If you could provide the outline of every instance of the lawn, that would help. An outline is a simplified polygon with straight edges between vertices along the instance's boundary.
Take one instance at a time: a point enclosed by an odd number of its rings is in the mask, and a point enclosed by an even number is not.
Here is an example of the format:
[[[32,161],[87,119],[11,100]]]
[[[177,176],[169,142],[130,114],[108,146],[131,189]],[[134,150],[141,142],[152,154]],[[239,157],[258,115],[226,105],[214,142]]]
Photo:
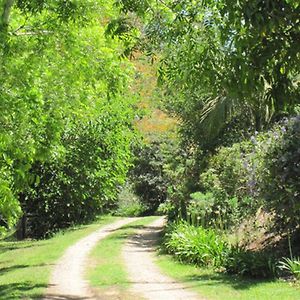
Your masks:
[[[40,298],[47,286],[52,266],[63,254],[67,247],[75,243],[76,241],[92,232],[100,227],[119,219],[119,218],[108,216],[103,216],[95,223],[88,225],[82,226],[64,231],[57,234],[53,237],[47,240],[33,241],[35,240],[29,240],[17,242],[0,241],[0,299],[10,300],[21,299],[33,299]]]
[[[146,217],[122,227],[113,234],[109,236],[96,246],[91,253],[90,258],[90,266],[87,272],[86,276],[90,283],[99,294],[109,296],[116,296],[120,299],[132,299],[127,290],[129,286],[128,277],[122,257],[122,249],[126,240],[130,235],[134,234],[136,230],[140,229],[154,221],[158,217]]]
[[[19,299],[36,299],[41,297],[47,286],[52,266],[62,255],[68,246],[102,226],[118,219],[114,217],[104,216],[97,222],[62,232],[47,240],[35,241],[30,240],[19,242],[0,241],[0,299],[8,300]],[[185,283],[208,299],[217,300],[232,300],[236,299],[243,300],[269,300],[293,300],[300,299],[300,286],[282,281],[260,280],[249,280],[217,273],[211,270],[200,269],[190,265],[180,264],[168,255],[159,255],[156,260],[163,273]],[[147,217],[134,222],[119,229],[96,246],[90,256],[90,266],[86,275],[91,284],[95,289],[99,289],[104,295],[121,295],[123,299],[132,299],[127,291],[129,285],[126,271],[122,259],[121,252],[126,238],[131,235],[138,229],[154,221],[156,217]]]
[[[250,280],[218,273],[212,270],[202,269],[195,267],[195,266],[182,264],[176,261],[170,255],[159,255],[157,258],[157,262],[163,273],[185,283],[207,299],[216,300],[296,300],[300,300],[300,285],[298,285],[278,280]]]

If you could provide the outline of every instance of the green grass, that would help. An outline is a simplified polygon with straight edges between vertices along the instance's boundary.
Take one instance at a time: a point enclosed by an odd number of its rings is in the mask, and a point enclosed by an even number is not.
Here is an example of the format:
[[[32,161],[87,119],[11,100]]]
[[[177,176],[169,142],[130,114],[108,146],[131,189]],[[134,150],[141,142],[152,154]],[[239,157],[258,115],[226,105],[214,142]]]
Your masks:
[[[126,290],[129,286],[127,273],[122,258],[122,248],[127,238],[137,230],[154,221],[158,217],[146,217],[134,222],[119,229],[113,234],[103,240],[95,247],[90,256],[90,266],[87,273],[87,277],[90,283],[94,288],[98,288],[103,295],[108,291],[118,293],[119,296],[122,295],[122,299],[127,299]]]
[[[182,264],[176,261],[170,255],[159,255],[157,258],[157,262],[163,273],[177,280],[185,283],[207,299],[220,300],[233,300],[237,299],[242,300],[300,300],[300,286],[282,281],[276,280],[253,280],[217,273],[212,270],[196,268],[195,266]]]
[[[101,226],[110,223],[120,218],[105,216],[98,221],[92,224],[78,227],[57,234],[52,238],[47,240],[35,241],[30,240],[19,242],[0,241],[0,299],[8,300],[19,299],[35,299],[41,297],[47,286],[52,266],[63,254],[67,247],[75,243],[76,241],[97,229]]]

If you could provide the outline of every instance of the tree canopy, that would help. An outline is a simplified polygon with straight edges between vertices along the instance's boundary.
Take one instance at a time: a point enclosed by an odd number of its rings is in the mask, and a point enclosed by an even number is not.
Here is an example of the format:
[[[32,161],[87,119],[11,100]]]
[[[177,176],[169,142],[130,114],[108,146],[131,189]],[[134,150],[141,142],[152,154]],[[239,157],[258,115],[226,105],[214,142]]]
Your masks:
[[[293,112],[299,101],[299,47],[300,21],[299,17],[300,7],[297,0],[258,0],[250,2],[246,0],[234,2],[228,0],[214,1],[167,1],[119,1],[124,12],[136,12],[137,16],[143,19],[144,26],[140,26],[141,30],[140,45],[158,56],[161,62],[160,78],[164,83],[168,95],[167,108],[182,119],[185,135],[197,143],[202,135],[209,139],[213,139],[235,119],[248,119],[254,130],[259,130],[286,114]]]
[[[2,4],[0,90],[0,214],[1,224],[8,228],[15,223],[23,210],[35,207],[41,222],[49,222],[50,214],[58,216],[57,212],[51,211],[51,207],[60,207],[60,213],[65,216],[65,225],[86,218],[86,214],[92,214],[114,199],[118,185],[124,181],[130,161],[130,148],[133,132],[131,121],[134,117],[132,96],[129,95],[128,87],[132,71],[127,61],[121,58],[123,44],[119,41],[105,37],[105,16],[110,13],[111,6],[102,1],[16,1],[4,0]],[[84,205],[92,207],[88,213],[84,214]],[[72,215],[72,209],[75,205],[78,212]]]

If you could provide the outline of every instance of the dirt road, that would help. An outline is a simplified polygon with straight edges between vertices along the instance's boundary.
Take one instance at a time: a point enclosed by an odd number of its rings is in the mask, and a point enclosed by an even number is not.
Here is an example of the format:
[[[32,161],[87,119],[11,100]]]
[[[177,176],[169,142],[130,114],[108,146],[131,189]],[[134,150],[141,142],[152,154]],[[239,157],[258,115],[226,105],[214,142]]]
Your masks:
[[[139,300],[145,299],[158,300],[204,300],[183,285],[162,274],[159,269],[155,264],[155,246],[158,240],[165,221],[165,218],[160,218],[153,223],[140,230],[125,243],[122,255],[129,275],[129,281],[131,287],[127,295],[126,299]],[[91,250],[100,241],[123,226],[129,224],[139,218],[126,218],[109,225],[103,227],[97,231],[82,239],[68,249],[63,256],[55,266],[51,278],[44,300],[91,300],[99,299],[103,300],[116,299],[124,300],[121,295],[111,295],[103,293],[97,296],[92,291],[88,283],[84,278],[84,273],[88,263],[88,257]]]
[[[102,239],[121,227],[138,219],[135,218],[126,218],[103,227],[97,231],[82,239],[68,249],[64,255],[56,265],[53,271],[48,289],[44,298],[46,300],[80,300],[95,299],[88,284],[84,279],[84,274],[88,259],[89,253],[96,244]]]
[[[138,295],[135,299],[164,300],[205,300],[183,285],[162,274],[159,269],[155,264],[155,246],[163,227],[165,220],[161,218],[143,229],[138,231],[136,235],[130,239],[124,248],[123,255],[132,285],[130,293]]]

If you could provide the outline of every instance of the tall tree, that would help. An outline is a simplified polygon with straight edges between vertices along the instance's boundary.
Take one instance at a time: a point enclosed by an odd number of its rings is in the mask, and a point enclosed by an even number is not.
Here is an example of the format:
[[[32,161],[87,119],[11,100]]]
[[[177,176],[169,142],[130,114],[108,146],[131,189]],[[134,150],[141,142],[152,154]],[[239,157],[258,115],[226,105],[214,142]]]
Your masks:
[[[8,227],[15,223],[21,212],[20,202],[30,208],[32,214],[34,207],[47,214],[51,210],[52,216],[58,216],[56,209],[65,208],[64,216],[70,218],[63,221],[64,226],[75,221],[75,210],[82,220],[86,215],[84,209],[93,206],[94,211],[115,198],[117,186],[124,180],[130,160],[130,145],[133,132],[131,124],[132,116],[132,101],[128,93],[128,86],[131,75],[130,66],[126,60],[120,58],[123,46],[120,41],[105,38],[105,10],[110,10],[110,4],[103,1],[41,0],[34,1],[24,0],[2,1],[2,37],[0,51],[1,66],[0,73],[0,222]]]
[[[173,0],[155,1],[136,1],[134,6],[130,1],[117,1],[122,4],[122,11],[137,11],[137,15],[141,17],[142,4],[146,6],[146,15],[141,37],[158,53],[161,60],[161,78],[169,95],[167,107],[183,120],[185,135],[190,135],[190,139],[197,143],[203,141],[203,137],[214,139],[227,123],[235,119],[248,119],[254,129],[259,130],[269,123],[294,110],[299,101],[299,65],[300,6],[297,0],[259,0],[251,1],[243,0],[235,2],[228,0],[215,1],[211,0],[177,1]]]

